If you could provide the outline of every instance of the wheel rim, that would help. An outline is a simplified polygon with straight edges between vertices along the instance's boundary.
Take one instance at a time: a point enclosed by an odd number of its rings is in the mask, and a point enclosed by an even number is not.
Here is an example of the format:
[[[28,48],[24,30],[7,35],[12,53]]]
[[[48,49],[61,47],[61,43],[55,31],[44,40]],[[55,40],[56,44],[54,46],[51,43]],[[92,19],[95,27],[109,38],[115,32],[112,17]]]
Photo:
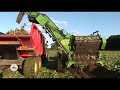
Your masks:
[[[35,74],[37,71],[37,63],[35,61],[34,70]]]

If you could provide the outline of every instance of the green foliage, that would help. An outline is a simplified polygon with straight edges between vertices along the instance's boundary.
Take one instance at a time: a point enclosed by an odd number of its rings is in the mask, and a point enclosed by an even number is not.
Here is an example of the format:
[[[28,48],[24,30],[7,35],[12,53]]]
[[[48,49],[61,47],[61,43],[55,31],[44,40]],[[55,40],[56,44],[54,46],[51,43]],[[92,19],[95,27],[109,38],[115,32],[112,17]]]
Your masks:
[[[102,66],[106,66],[104,67],[108,68],[108,70],[118,71],[117,70],[120,72],[120,51],[102,51],[100,52],[101,54],[99,58],[101,59],[99,59],[102,64]]]
[[[55,69],[56,65],[57,57],[56,59],[57,53],[56,55],[57,51],[58,50],[48,50],[49,56],[50,56],[50,60],[48,64],[49,65],[43,65],[41,70],[36,77],[37,78],[76,78],[76,76],[68,70],[64,73],[57,72]],[[103,65],[103,67],[104,67],[110,71],[116,71],[120,73],[120,51],[100,51],[101,54],[100,55],[99,62],[100,60]],[[0,78],[25,78],[21,73],[17,71],[15,72],[10,71],[10,69],[5,70],[3,72],[3,76]],[[106,70],[104,69],[102,70],[97,70],[96,73],[100,73],[101,71],[101,75],[99,74],[100,77],[102,74],[103,78],[106,77],[110,76],[113,77],[117,77],[113,74],[115,73],[108,74]]]
[[[120,35],[111,35],[107,40],[106,50],[120,50]]]
[[[47,67],[42,67],[42,69],[41,70],[35,78],[73,78],[75,77],[71,74],[73,73],[71,73],[68,71],[67,71],[64,73],[57,72],[56,70],[52,70],[45,68]],[[22,74],[17,71],[15,72],[10,71],[10,69],[6,69],[3,73],[3,77],[1,78],[25,78]]]
[[[55,42],[51,44],[51,49],[57,49],[58,48]]]
[[[59,73],[55,71],[57,70],[48,70],[48,69],[44,67],[44,69],[43,67],[41,73],[40,71],[36,78],[74,78],[74,76],[68,71],[67,71],[64,73]]]
[[[46,42],[45,44],[46,48],[48,48],[48,44]]]
[[[13,72],[8,68],[9,69],[4,70],[2,73],[2,78],[25,78],[21,73],[17,71]]]

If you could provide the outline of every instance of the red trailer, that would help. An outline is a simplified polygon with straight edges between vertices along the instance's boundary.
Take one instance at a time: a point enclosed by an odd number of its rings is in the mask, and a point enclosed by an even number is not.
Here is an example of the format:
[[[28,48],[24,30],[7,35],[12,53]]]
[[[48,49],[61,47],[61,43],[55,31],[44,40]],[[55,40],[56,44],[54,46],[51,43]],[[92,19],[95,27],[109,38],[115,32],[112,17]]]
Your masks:
[[[46,62],[48,58],[47,59],[47,54],[45,40],[46,40],[44,36],[41,32],[36,26],[33,22],[31,27],[30,34],[31,35],[0,35],[0,69],[2,70],[9,67],[11,68],[11,70],[15,71],[19,68],[22,68],[23,72],[23,74],[27,77],[32,77],[36,76],[41,67],[41,63],[44,62]]]

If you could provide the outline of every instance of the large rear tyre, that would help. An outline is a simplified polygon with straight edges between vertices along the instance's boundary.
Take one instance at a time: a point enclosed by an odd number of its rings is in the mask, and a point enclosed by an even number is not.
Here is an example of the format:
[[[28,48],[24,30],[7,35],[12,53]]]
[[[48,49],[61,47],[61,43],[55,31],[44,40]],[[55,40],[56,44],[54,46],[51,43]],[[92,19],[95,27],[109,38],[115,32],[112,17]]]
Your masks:
[[[30,57],[26,59],[23,64],[23,72],[24,76],[28,78],[32,78],[36,77],[41,67],[41,59],[39,59],[35,57]]]
[[[58,64],[57,71],[60,72],[65,72],[65,69],[63,63],[61,59],[58,59]]]

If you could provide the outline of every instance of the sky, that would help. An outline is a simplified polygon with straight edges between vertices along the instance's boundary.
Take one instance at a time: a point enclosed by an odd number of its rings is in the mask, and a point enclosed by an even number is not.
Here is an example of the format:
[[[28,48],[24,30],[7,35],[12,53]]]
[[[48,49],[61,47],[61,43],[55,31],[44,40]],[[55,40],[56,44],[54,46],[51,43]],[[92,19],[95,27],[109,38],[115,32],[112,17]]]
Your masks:
[[[99,30],[99,34],[102,36],[105,36],[107,38],[111,35],[119,35],[120,33],[120,12],[40,12],[45,14],[59,27],[60,31],[62,29],[64,29],[71,34],[76,35],[89,35],[93,33],[95,31]],[[10,30],[13,29],[20,28],[25,22],[27,26],[25,28],[28,32],[30,31],[30,27],[31,23],[28,20],[27,16],[24,16],[23,19],[20,24],[16,23],[16,19],[18,14],[18,12],[0,12],[0,32],[4,32],[5,33]],[[38,27],[42,32],[48,41],[48,44],[50,48],[50,44],[53,42],[52,40],[44,31],[39,24]]]

